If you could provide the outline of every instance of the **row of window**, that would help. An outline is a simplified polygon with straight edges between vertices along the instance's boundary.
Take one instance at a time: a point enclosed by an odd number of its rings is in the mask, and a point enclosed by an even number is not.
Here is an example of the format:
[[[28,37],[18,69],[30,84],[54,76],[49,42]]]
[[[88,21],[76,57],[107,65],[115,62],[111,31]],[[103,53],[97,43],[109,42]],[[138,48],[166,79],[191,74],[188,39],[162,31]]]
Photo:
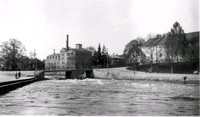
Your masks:
[[[67,53],[68,56],[73,55],[75,54],[73,53]]]
[[[47,59],[53,59],[56,58],[54,59],[60,58],[60,55],[55,55],[57,56],[48,56]]]
[[[72,53],[67,53],[67,56],[74,55],[73,51]],[[64,56],[64,54],[61,55]]]
[[[52,63],[47,63],[50,65],[48,66],[53,65],[59,64],[59,62],[56,62]]]
[[[57,59],[58,58],[59,60],[60,56],[61,55],[57,55],[55,56],[48,56],[47,59]],[[67,53],[67,56],[74,55],[73,51],[72,53]],[[63,54],[62,54],[63,57],[65,55]]]
[[[50,62],[46,64],[50,65],[61,64],[59,63],[61,62]],[[73,62],[67,62],[67,64],[73,64]],[[65,62],[62,62],[62,64],[65,64]]]
[[[162,53],[159,53],[159,57],[162,57]],[[151,58],[153,58],[153,54],[151,54]]]

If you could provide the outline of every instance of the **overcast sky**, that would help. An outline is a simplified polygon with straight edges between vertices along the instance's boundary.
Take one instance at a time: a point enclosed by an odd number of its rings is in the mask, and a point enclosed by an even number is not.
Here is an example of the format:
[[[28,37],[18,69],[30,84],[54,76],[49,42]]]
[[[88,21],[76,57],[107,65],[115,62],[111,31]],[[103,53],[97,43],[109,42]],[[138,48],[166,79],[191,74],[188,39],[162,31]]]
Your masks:
[[[84,47],[93,46],[97,48],[98,43],[103,44],[108,48],[109,54],[115,53],[122,54],[125,46],[129,41],[140,36],[141,37],[145,37],[150,33],[158,34],[157,33],[163,34],[169,31],[175,21],[179,21],[185,32],[190,32],[199,31],[199,0],[0,0],[0,45],[3,41],[7,41],[11,38],[15,38],[21,41],[26,48],[27,54],[35,49],[36,49],[38,59],[45,59],[47,55],[52,54],[54,49],[58,52],[65,46],[66,40],[66,34],[69,34],[69,46],[74,48],[76,43],[82,43]]]

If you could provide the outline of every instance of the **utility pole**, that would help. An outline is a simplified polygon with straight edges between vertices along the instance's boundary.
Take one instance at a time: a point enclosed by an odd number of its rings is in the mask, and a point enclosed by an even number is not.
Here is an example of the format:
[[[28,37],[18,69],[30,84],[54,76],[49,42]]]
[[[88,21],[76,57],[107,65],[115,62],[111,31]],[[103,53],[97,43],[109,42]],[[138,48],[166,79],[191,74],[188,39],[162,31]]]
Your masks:
[[[107,70],[108,68],[108,47],[107,49]]]
[[[35,48],[34,50],[34,59],[35,63],[34,67],[35,65],[34,76],[36,76],[37,65],[36,67],[37,63],[36,56]]]
[[[107,49],[107,78],[108,76],[108,47]]]

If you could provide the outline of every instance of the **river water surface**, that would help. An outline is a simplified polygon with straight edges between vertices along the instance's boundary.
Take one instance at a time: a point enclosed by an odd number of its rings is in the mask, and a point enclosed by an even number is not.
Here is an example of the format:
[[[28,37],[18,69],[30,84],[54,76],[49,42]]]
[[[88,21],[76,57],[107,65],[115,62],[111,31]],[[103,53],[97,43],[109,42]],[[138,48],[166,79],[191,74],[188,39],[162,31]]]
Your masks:
[[[146,81],[124,80],[114,80],[92,79],[86,79],[82,80],[48,80],[36,82],[18,89],[10,92],[5,95],[0,96],[0,114],[3,115],[78,115],[76,116],[83,115],[89,116],[92,115],[115,115],[113,116],[122,115],[129,115],[134,116],[139,115],[143,116],[148,115],[154,116],[155,115],[163,116],[161,115],[182,115],[186,116],[191,115],[199,115],[199,84],[165,83],[167,82]]]

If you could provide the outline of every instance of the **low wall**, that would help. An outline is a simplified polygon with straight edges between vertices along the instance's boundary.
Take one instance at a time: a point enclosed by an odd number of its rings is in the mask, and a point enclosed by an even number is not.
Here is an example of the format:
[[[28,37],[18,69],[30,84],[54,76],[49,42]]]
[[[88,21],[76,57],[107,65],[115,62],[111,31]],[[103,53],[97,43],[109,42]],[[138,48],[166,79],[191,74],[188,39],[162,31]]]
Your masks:
[[[27,79],[21,79],[9,81],[4,82],[0,82],[0,95],[2,95],[8,93],[10,91],[14,90],[18,88],[29,84],[40,80],[44,80],[44,72],[40,72],[36,77],[33,76]]]
[[[38,79],[34,78],[29,78],[31,79],[25,79],[13,81],[1,82],[0,85],[0,95],[2,95],[9,92],[10,91],[11,91],[18,88],[29,84],[36,81]]]

